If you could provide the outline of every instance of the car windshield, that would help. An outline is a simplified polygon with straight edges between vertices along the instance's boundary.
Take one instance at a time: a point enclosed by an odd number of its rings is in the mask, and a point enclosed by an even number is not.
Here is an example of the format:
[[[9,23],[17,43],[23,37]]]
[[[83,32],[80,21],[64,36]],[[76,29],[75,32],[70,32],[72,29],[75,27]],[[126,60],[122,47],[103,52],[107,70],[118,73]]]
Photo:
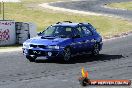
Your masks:
[[[64,26],[52,26],[48,27],[43,33],[43,36],[48,37],[59,37],[68,38],[72,36],[72,27]]]

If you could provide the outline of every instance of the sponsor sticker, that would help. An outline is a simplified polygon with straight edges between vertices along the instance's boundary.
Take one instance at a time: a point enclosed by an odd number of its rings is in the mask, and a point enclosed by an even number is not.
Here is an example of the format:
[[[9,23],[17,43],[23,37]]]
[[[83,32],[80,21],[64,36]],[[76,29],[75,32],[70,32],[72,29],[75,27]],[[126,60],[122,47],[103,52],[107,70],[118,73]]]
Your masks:
[[[92,85],[101,86],[130,86],[131,84],[131,80],[123,79],[112,79],[114,80],[110,79],[106,79],[108,80],[102,79],[95,80],[93,79],[89,79],[88,76],[89,76],[88,71],[85,71],[84,68],[84,67],[81,69],[82,77],[79,78],[79,81],[82,86],[86,86],[90,85],[94,86]]]

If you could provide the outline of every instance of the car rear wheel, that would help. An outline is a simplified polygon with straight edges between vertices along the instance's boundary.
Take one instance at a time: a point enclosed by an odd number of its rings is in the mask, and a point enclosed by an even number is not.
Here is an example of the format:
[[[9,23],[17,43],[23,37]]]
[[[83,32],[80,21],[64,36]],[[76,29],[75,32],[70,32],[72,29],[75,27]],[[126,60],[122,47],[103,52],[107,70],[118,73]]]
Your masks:
[[[27,54],[26,58],[31,62],[35,62],[35,61],[37,57],[35,56],[28,56]]]
[[[95,56],[99,55],[99,44],[95,44],[94,46],[94,50],[92,51],[92,55]]]
[[[69,61],[71,58],[71,52],[70,48],[66,48],[64,51],[64,61]]]

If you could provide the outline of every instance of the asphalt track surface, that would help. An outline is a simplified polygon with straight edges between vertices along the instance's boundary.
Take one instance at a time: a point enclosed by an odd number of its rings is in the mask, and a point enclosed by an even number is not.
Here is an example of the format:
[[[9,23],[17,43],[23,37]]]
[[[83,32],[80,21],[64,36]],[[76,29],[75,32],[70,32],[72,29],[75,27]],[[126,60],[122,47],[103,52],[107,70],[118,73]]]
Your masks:
[[[88,11],[98,13],[109,15],[110,15],[114,16],[113,15],[117,16],[122,17],[128,20],[132,20],[132,11],[130,10],[126,10],[114,9],[104,8],[105,5],[112,3],[121,2],[125,2],[132,1],[132,0],[80,0],[78,1],[64,2],[53,3],[49,5],[51,5],[57,7],[61,7],[74,10],[86,11],[86,12]]]
[[[70,63],[65,63],[61,61],[57,60],[52,60],[48,61],[44,60],[45,61],[40,61],[37,63],[32,63],[30,62],[23,56],[22,51],[18,51],[5,53],[0,52],[0,88],[82,88],[79,84],[78,79],[81,75],[81,68],[84,66],[85,70],[89,71],[89,78],[92,79],[128,79],[132,80],[132,35],[128,35],[128,36],[106,41],[104,43],[103,49],[98,57],[91,57],[87,55],[79,56],[75,57]],[[87,88],[119,88],[117,87],[97,87],[92,86]],[[123,86],[125,87],[120,87],[123,88],[129,88],[131,87]]]
[[[128,36],[112,40],[106,41],[104,43],[103,49],[98,57],[93,57],[87,56],[89,55],[75,57],[69,64],[63,62],[58,60],[45,61],[40,61],[37,63],[32,63],[26,60],[21,51],[18,52],[0,53],[0,88],[82,88],[79,84],[78,79],[81,75],[81,68],[84,66],[85,70],[89,71],[89,78],[92,79],[128,79],[132,80],[132,34]],[[126,87],[121,87],[124,88],[128,88]],[[107,88],[105,87],[104,87],[102,88]]]

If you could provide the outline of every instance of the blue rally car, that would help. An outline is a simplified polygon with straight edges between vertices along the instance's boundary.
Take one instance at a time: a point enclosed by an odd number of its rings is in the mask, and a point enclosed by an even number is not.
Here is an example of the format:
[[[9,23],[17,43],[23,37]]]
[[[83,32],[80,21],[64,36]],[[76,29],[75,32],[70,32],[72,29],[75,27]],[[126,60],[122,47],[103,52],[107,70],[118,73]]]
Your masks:
[[[36,60],[37,57],[43,57],[47,59],[57,57],[58,59],[60,58],[64,60],[65,61],[69,61],[71,58],[72,57],[79,54],[87,54],[98,55],[100,50],[102,49],[102,45],[103,45],[102,41],[102,37],[98,34],[95,28],[89,23],[73,23],[69,21],[65,21],[63,22],[59,22],[55,24],[50,26],[45,30],[44,31],[39,33],[38,36],[27,40],[23,43],[23,52],[27,59],[32,62]]]

